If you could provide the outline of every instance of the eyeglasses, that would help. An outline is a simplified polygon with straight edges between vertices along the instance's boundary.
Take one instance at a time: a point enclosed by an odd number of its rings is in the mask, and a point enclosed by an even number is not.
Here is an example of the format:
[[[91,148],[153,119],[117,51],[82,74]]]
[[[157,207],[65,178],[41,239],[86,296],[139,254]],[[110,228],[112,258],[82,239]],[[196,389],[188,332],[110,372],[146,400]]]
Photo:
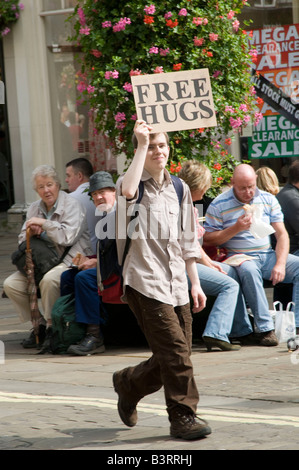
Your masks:
[[[44,185],[38,185],[36,189],[38,190],[36,191],[42,191],[46,189],[50,189],[49,190],[53,189],[56,185],[56,183],[50,182]]]

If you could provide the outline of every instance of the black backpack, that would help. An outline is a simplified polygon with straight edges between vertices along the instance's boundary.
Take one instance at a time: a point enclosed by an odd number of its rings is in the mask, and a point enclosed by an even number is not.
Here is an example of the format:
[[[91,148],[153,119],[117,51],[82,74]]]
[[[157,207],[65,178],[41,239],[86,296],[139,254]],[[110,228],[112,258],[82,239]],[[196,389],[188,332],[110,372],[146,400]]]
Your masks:
[[[41,280],[46,273],[61,262],[71,247],[67,247],[62,256],[59,255],[53,242],[34,236],[30,240],[30,247],[32,254],[32,258],[34,266],[34,276],[36,285],[38,286]],[[26,275],[26,240],[19,245],[18,249],[11,256],[12,263],[17,267],[19,271]]]

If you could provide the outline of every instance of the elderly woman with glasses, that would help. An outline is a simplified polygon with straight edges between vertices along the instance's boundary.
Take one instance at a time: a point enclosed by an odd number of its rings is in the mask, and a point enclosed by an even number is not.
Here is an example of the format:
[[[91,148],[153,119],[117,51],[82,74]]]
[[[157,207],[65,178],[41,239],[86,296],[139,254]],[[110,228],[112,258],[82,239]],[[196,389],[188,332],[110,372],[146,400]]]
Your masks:
[[[32,186],[40,198],[31,204],[27,212],[27,217],[18,238],[19,244],[26,240],[26,232],[29,227],[31,236],[36,236],[50,241],[55,245],[58,255],[62,257],[61,262],[44,275],[38,286],[41,299],[41,310],[39,324],[39,346],[41,346],[41,352],[46,352],[50,342],[51,332],[51,312],[54,304],[60,295],[60,275],[72,264],[72,259],[79,252],[86,255],[92,255],[86,219],[85,210],[79,202],[62,190],[58,174],[52,166],[46,165],[40,165],[32,172]],[[8,277],[4,282],[4,292],[12,301],[20,317],[21,321],[26,322],[31,319],[31,310],[26,277],[22,272],[18,271]],[[23,341],[23,348],[36,348],[35,334],[32,332],[29,338]]]

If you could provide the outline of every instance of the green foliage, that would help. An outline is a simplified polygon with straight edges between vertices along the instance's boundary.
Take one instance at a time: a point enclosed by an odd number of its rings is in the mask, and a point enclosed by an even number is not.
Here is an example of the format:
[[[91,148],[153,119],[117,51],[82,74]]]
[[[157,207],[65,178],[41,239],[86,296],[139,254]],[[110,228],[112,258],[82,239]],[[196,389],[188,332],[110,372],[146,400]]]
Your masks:
[[[4,36],[10,32],[10,26],[18,20],[20,13],[20,11],[24,9],[24,5],[17,0],[1,0],[0,9],[0,38]]]
[[[95,132],[101,131],[105,132],[117,154],[124,152],[129,160],[133,154],[131,140],[136,114],[130,77],[135,74],[148,74],[205,68],[209,69],[218,127],[171,133],[172,161],[177,163],[182,159],[194,158],[205,161],[212,171],[215,163],[219,162],[226,171],[221,180],[216,181],[218,189],[229,178],[229,172],[237,163],[233,157],[227,153],[228,146],[222,142],[229,134],[238,132],[250,122],[256,121],[261,117],[257,114],[256,101],[250,77],[250,69],[252,53],[248,45],[248,33],[243,30],[249,24],[241,25],[236,18],[247,0],[187,0],[183,1],[163,0],[148,2],[140,0],[88,0],[79,2],[71,18],[75,18],[75,33],[71,40],[80,44],[83,54],[82,69],[79,78],[78,89],[96,114]]]

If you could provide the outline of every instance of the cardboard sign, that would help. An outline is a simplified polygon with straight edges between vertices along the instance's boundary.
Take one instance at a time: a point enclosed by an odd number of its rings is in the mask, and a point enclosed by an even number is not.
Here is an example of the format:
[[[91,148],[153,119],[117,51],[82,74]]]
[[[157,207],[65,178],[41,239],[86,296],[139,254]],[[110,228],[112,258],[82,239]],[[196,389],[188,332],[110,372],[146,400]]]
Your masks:
[[[153,127],[152,132],[168,132],[209,127],[217,126],[208,68],[196,70],[133,76],[131,77],[136,108],[137,118],[143,120],[149,125]]]

